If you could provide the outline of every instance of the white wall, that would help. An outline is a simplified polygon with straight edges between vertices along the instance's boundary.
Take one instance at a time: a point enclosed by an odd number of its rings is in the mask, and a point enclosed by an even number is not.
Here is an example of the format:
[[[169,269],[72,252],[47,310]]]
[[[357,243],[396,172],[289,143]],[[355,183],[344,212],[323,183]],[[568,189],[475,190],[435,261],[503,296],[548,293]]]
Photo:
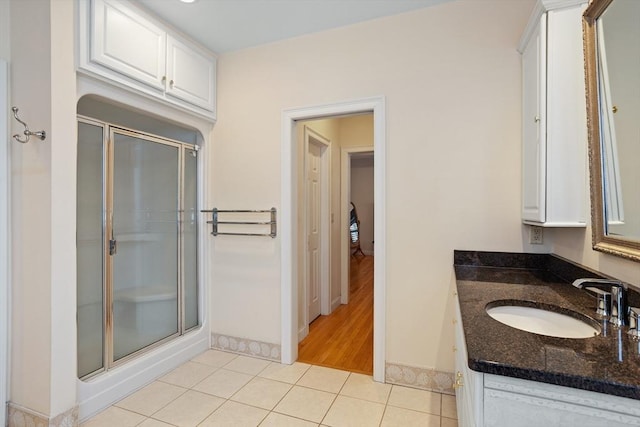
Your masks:
[[[8,71],[10,55],[10,15],[9,2],[2,1],[0,5],[0,147],[0,314],[0,403],[2,407],[0,411],[0,425],[6,425],[6,402],[8,398],[8,375],[9,319],[9,255],[10,251],[9,236],[10,225],[9,220],[9,205],[8,201],[10,196],[9,177],[9,154],[8,145],[9,135],[8,124],[9,116]]]
[[[219,117],[214,133],[216,156],[212,164],[216,200],[220,206],[235,207],[243,202],[252,206],[280,206],[280,168],[281,114],[284,109],[382,95],[387,98],[387,261],[387,361],[451,371],[453,335],[450,306],[453,279],[452,256],[454,249],[517,251],[543,249],[526,245],[520,218],[520,57],[515,49],[534,2],[518,2],[462,0],[409,13],[222,55],[219,59]],[[213,313],[222,308],[224,313],[213,317],[213,331],[248,334],[254,339],[280,343],[280,255],[276,246],[263,250],[259,260],[249,259],[261,241],[235,241],[233,253],[223,247],[214,247]],[[422,214],[421,226],[407,234],[408,225],[413,223],[416,211]]]
[[[33,130],[47,130],[47,140],[32,139],[27,145],[11,141],[12,183],[11,216],[12,220],[12,301],[11,381],[10,401],[46,416],[55,416],[75,406],[75,245],[73,237],[75,233],[75,148],[75,76],[73,54],[74,4],[72,0],[30,1],[12,0],[10,4],[11,36],[11,104],[20,107],[20,114]],[[21,133],[24,129],[12,120],[12,131]]]

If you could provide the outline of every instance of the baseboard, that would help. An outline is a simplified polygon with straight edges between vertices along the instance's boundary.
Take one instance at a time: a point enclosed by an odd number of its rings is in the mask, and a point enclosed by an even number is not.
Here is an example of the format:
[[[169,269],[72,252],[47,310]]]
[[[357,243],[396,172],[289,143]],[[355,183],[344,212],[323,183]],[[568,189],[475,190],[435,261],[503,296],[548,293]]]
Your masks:
[[[50,419],[48,416],[28,409],[10,402],[7,404],[8,422],[8,427],[76,427],[79,425],[78,412],[78,405]]]
[[[309,332],[309,327],[310,326],[306,325],[304,327],[299,329],[298,334],[298,343],[308,336]]]
[[[331,303],[331,312],[332,312],[338,308],[341,304],[341,296],[336,297]]]
[[[211,333],[211,348],[243,355],[279,362],[281,361],[281,345],[243,338],[213,333]]]
[[[399,364],[387,362],[385,366],[385,382],[405,386],[447,394],[455,394],[453,389],[454,379],[454,373],[419,367],[415,367]]]

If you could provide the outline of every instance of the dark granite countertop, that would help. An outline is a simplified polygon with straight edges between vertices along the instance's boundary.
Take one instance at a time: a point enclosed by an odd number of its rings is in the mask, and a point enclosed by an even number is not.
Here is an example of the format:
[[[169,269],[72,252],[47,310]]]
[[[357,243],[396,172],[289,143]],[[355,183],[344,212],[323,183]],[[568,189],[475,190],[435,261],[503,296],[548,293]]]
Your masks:
[[[615,328],[603,320],[598,320],[595,314],[595,298],[586,291],[575,288],[570,283],[577,278],[605,276],[551,254],[519,254],[490,252],[454,251],[454,261],[458,295],[467,350],[469,368],[475,371],[536,381],[636,399],[640,400],[640,343],[627,334],[627,327]],[[551,305],[584,314],[600,324],[602,331],[600,335],[582,339],[559,338],[534,334],[510,327],[495,320],[486,313],[486,305],[497,300],[528,300],[535,306]],[[640,296],[633,289],[629,293],[629,305],[640,305]]]

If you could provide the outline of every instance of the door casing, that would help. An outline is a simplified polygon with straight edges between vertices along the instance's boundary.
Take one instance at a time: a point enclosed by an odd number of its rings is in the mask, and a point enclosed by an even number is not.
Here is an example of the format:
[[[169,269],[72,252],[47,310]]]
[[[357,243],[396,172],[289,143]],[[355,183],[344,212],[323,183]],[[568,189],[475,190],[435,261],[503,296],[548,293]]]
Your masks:
[[[385,346],[386,268],[385,264],[386,258],[386,190],[385,181],[386,158],[385,99],[383,95],[369,98],[284,110],[282,115],[281,162],[281,294],[281,363],[291,364],[297,359],[298,353],[297,327],[298,323],[298,287],[296,282],[298,275],[298,255],[296,250],[298,242],[298,233],[295,218],[298,204],[297,195],[297,158],[300,144],[296,142],[295,126],[298,121],[361,113],[373,113],[374,129],[374,150],[376,157],[374,169],[374,233],[376,237],[376,244],[374,250],[374,326],[373,377],[375,381],[385,382]]]
[[[348,304],[349,300],[349,269],[351,252],[350,249],[350,239],[349,230],[350,220],[349,216],[350,208],[351,164],[350,164],[352,155],[356,153],[369,153],[373,152],[373,147],[369,146],[365,146],[359,147],[355,146],[353,147],[344,147],[341,151],[341,203],[340,207],[341,241],[341,304]]]

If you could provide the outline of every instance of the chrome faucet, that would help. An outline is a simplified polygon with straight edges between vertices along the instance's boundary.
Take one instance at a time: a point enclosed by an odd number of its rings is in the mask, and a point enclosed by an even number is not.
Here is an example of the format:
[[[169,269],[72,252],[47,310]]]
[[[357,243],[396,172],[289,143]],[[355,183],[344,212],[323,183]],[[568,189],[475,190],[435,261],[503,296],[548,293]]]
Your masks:
[[[583,288],[585,284],[589,283],[594,284],[604,284],[611,287],[611,293],[603,291],[596,288],[585,288],[596,292],[598,298],[598,302],[597,313],[604,315],[609,315],[609,322],[616,326],[621,326],[627,324],[626,315],[627,310],[626,303],[626,291],[621,281],[609,279],[585,278],[577,279],[571,284],[578,288]],[[609,308],[609,303],[608,299],[610,299],[610,311]]]

